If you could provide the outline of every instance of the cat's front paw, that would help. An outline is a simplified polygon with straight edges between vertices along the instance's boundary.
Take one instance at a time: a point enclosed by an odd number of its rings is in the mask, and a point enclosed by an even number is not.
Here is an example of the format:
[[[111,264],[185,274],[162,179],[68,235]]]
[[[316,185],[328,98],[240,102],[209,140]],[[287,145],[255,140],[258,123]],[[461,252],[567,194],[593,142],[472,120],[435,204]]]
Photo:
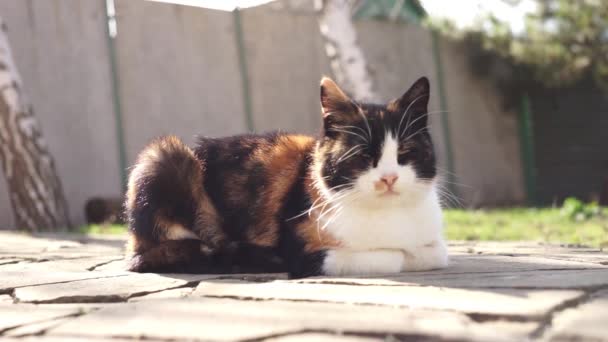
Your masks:
[[[408,251],[404,252],[404,266],[402,271],[424,271],[435,270],[445,268],[448,266],[449,260],[447,250],[445,243],[441,241],[442,242],[434,242],[420,246]]]

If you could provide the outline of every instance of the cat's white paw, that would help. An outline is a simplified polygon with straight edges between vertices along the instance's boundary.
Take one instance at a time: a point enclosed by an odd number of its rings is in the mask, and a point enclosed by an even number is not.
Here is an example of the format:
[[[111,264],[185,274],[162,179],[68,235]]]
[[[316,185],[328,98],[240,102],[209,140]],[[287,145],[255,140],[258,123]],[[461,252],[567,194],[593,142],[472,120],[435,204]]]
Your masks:
[[[335,249],[327,252],[322,268],[325,275],[339,276],[352,275],[386,274],[395,273],[399,273],[404,267],[404,259],[403,252],[399,250],[386,250],[358,251],[343,249]]]
[[[423,245],[407,251],[404,255],[404,265],[402,271],[424,271],[440,269],[447,267],[449,261],[447,249],[445,243],[442,241],[436,241],[431,243]]]

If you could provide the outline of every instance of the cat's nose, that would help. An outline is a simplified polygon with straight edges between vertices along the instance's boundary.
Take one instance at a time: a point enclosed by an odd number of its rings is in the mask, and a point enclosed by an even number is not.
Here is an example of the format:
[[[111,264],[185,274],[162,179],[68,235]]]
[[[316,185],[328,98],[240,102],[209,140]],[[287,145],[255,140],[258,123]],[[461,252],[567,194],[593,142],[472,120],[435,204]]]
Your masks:
[[[395,184],[398,178],[398,175],[395,173],[389,173],[391,174],[386,174],[381,177],[381,181],[387,185],[390,188]]]

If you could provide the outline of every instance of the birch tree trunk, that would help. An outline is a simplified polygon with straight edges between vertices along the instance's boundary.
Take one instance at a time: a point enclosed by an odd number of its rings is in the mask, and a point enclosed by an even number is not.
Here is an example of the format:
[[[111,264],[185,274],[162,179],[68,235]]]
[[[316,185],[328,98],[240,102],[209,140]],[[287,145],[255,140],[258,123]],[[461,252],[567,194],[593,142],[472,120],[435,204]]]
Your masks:
[[[352,19],[352,10],[355,0],[315,0],[315,7],[319,14],[320,31],[325,41],[326,52],[330,60],[330,65],[338,84],[357,100],[377,101],[378,97],[374,90],[373,83],[366,60],[362,51],[358,44],[356,31]]]
[[[55,168],[53,159],[42,136],[39,124],[33,114],[31,107],[27,105],[23,91],[22,83],[14,62],[8,41],[6,26],[0,17],[0,159],[8,185],[9,194],[18,229],[25,230],[32,232],[45,230],[50,231],[63,230],[70,227],[66,202],[62,187]]]

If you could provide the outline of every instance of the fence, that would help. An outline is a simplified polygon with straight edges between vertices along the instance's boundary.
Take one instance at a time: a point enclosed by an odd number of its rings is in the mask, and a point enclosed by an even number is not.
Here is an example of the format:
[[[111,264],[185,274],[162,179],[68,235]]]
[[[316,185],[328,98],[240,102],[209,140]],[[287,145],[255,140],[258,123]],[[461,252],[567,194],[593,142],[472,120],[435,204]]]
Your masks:
[[[313,133],[319,129],[318,81],[323,74],[331,74],[316,18],[307,2],[296,8],[283,1],[239,12],[227,12],[138,0],[115,0],[118,34],[113,41],[108,38],[105,0],[0,0],[0,14],[8,24],[10,42],[26,88],[53,154],[68,197],[72,220],[82,224],[85,200],[94,196],[121,196],[124,167],[132,163],[140,149],[153,137],[165,134],[175,134],[192,144],[196,135],[220,136],[249,130],[262,131],[272,129]],[[518,151],[516,114],[502,112],[492,101],[500,101],[485,82],[471,77],[461,48],[451,43],[438,42],[442,54],[451,141],[445,142],[439,115],[432,118],[433,131],[442,161],[446,160],[445,143],[451,144],[454,156],[454,172],[459,175],[458,181],[469,186],[458,189],[464,203],[485,204],[518,202],[524,197]],[[360,43],[371,68],[378,92],[387,99],[400,95],[420,74],[429,76],[433,85],[439,84],[432,34],[419,26],[377,21],[358,21],[356,25]],[[13,226],[13,222],[5,184],[0,181],[0,228]],[[435,86],[430,107],[435,111],[441,107]],[[479,164],[488,165],[481,171]]]

